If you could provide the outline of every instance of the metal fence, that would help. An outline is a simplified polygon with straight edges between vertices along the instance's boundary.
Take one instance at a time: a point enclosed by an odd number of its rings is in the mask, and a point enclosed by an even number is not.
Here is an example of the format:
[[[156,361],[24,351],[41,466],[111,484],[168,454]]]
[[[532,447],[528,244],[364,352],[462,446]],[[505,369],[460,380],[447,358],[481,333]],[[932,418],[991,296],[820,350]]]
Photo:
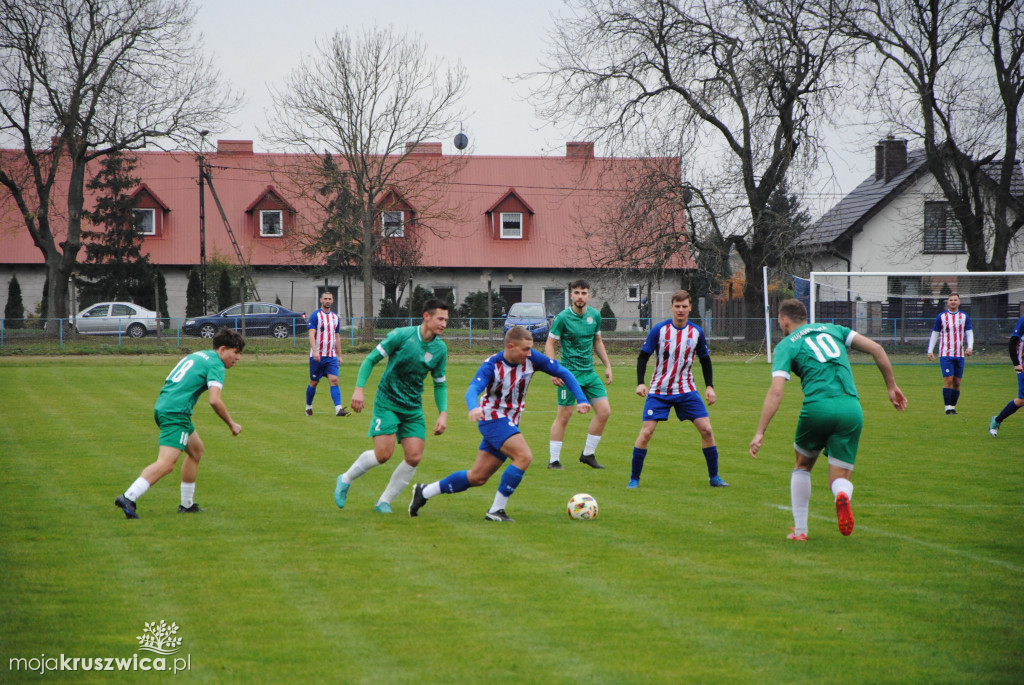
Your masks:
[[[0,352],[7,354],[58,352],[66,353],[139,352],[163,352],[167,353],[209,347],[209,332],[187,325],[185,318],[162,319],[158,330],[147,330],[140,336],[138,327],[119,326],[113,333],[101,335],[79,333],[68,319],[29,319],[0,321]],[[881,318],[819,317],[819,321],[844,325],[873,338],[892,352],[923,352],[927,345],[934,318]],[[712,347],[721,350],[763,350],[765,346],[765,322],[763,318],[692,318],[704,330]],[[490,351],[500,349],[504,332],[504,318],[452,318],[443,336],[451,348]],[[287,320],[286,326],[246,325],[245,335],[251,346],[260,351],[304,350],[309,346],[306,320]],[[643,343],[652,320],[621,317],[603,320],[602,337],[609,351],[615,353],[634,353]],[[345,349],[367,349],[395,328],[419,323],[419,318],[373,318],[372,342],[364,339],[363,317],[342,318],[342,344]],[[976,349],[1002,354],[1016,319],[973,319]],[[774,319],[770,322],[772,346],[783,337]],[[534,344],[542,350],[544,337],[540,335]],[[241,331],[243,326],[239,319],[233,327]]]

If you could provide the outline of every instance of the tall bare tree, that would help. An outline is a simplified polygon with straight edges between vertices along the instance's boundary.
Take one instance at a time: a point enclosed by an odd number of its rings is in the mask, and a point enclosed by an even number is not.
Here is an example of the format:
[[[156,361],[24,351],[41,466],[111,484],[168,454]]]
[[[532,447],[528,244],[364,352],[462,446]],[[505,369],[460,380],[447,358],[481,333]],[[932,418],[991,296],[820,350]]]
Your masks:
[[[457,105],[465,91],[466,73],[460,66],[451,66],[427,58],[425,45],[419,37],[400,34],[391,29],[372,28],[355,37],[341,32],[316,43],[316,54],[303,60],[280,88],[271,92],[275,107],[271,116],[269,140],[287,148],[305,150],[315,155],[323,150],[335,155],[358,209],[353,220],[357,221],[348,251],[359,268],[364,290],[363,305],[364,337],[372,336],[374,267],[381,240],[404,240],[400,237],[386,237],[381,215],[393,197],[398,197],[416,208],[416,229],[437,231],[436,222],[447,210],[439,209],[439,191],[463,160],[457,157],[443,157],[437,154],[420,154],[419,145],[448,135],[461,120]],[[318,160],[308,168],[311,178],[322,172],[324,165]]]
[[[557,122],[568,113],[583,121],[583,133],[607,140],[644,141],[662,131],[672,130],[688,176],[714,171],[715,183],[702,189],[720,215],[728,215],[742,204],[750,219],[723,236],[727,244],[738,252],[747,274],[744,290],[747,316],[757,316],[761,309],[761,267],[780,261],[765,211],[771,196],[795,163],[813,163],[817,149],[817,126],[826,116],[826,106],[840,85],[833,69],[843,57],[844,40],[830,23],[809,11],[806,0],[577,0],[573,15],[561,22],[553,37],[555,44],[544,85],[536,94],[540,113]]]
[[[8,191],[46,263],[50,317],[66,317],[68,313],[68,284],[82,244],[81,230],[87,162],[115,151],[139,149],[162,141],[181,144],[198,139],[198,130],[215,128],[237,104],[237,96],[218,85],[217,76],[192,32],[195,10],[187,0],[0,0],[0,146],[17,148],[17,154],[0,155],[0,182]],[[67,183],[67,197],[55,196]]]
[[[1021,100],[1024,95],[1024,4],[1017,0],[823,0],[821,11],[843,19],[842,30],[873,50],[865,63],[871,73],[870,94],[881,105],[893,127],[909,137],[922,140],[928,170],[934,176],[961,227],[968,254],[967,269],[973,271],[1005,271],[1011,242],[1024,226],[1024,198],[1012,194],[1014,178],[1020,179],[1019,145]]]

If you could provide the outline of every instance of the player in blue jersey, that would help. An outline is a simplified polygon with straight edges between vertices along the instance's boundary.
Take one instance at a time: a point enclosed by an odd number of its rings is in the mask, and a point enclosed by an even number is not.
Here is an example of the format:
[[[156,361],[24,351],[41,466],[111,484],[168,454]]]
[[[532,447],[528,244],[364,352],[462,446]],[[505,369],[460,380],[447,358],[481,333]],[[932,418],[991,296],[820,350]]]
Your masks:
[[[168,375],[154,408],[154,418],[160,429],[159,447],[157,460],[143,470],[141,474],[127,490],[116,498],[115,505],[123,510],[128,519],[137,519],[136,500],[163,477],[172,472],[179,457],[184,450],[187,456],[181,470],[181,502],[177,513],[196,513],[203,510],[193,501],[198,464],[204,453],[204,445],[192,423],[191,417],[198,398],[208,390],[210,406],[228,426],[233,436],[237,436],[243,428],[232,419],[221,397],[226,373],[238,361],[246,342],[239,332],[222,327],[213,337],[213,350],[192,353],[181,359]]]
[[[702,330],[688,321],[691,308],[691,296],[686,290],[678,290],[672,296],[672,317],[652,327],[638,355],[636,394],[645,399],[642,415],[642,427],[633,447],[631,475],[627,488],[637,488],[648,450],[648,446],[659,422],[667,420],[672,409],[680,421],[691,420],[701,436],[702,452],[707,465],[710,487],[729,487],[718,474],[718,452],[707,409],[695,385],[692,373],[693,360],[699,358],[706,388],[705,397],[709,406],[717,401],[713,385],[712,365],[706,339]],[[648,360],[655,356],[655,367],[649,387],[645,382]]]
[[[495,498],[485,517],[487,521],[512,522],[505,509],[509,498],[517,488],[532,460],[532,453],[518,427],[527,389],[534,373],[540,371],[562,379],[577,400],[576,412],[586,414],[591,406],[574,376],[557,362],[532,349],[533,341],[531,333],[521,326],[515,326],[505,334],[505,350],[489,358],[478,370],[465,395],[470,420],[477,422],[482,439],[475,462],[471,469],[454,472],[443,479],[426,485],[415,484],[409,510],[410,516],[415,517],[430,498],[440,494],[452,494],[483,485],[508,459],[512,462],[503,471]]]
[[[951,293],[947,300],[947,310],[936,316],[927,351],[929,361],[934,361],[933,349],[938,342],[940,367],[943,378],[943,398],[946,415],[957,415],[956,411],[965,364],[965,357],[973,354],[974,337],[970,317],[964,312],[959,311],[960,299],[958,293]]]
[[[340,347],[340,317],[332,311],[334,299],[332,292],[326,291],[320,297],[321,307],[309,317],[308,328],[310,346],[309,369],[309,383],[306,390],[306,402],[305,415],[313,416],[312,404],[318,382],[324,377],[328,378],[330,385],[330,392],[335,408],[335,415],[340,417],[349,416],[351,412],[347,411],[342,405],[339,383],[339,371],[342,358]]]
[[[1009,342],[1009,355],[1016,374],[1018,389],[1017,397],[1010,401],[999,414],[991,418],[989,430],[992,437],[998,437],[998,433],[1001,422],[1014,413],[1024,404],[1024,315],[1017,322],[1011,334]]]

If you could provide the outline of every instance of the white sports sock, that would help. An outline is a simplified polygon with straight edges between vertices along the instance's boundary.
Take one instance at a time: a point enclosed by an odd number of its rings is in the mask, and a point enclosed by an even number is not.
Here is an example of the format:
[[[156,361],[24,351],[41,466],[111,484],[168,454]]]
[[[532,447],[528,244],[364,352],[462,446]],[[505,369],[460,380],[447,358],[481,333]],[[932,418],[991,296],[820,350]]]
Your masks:
[[[356,479],[363,475],[371,469],[379,465],[373,450],[367,450],[360,454],[353,464],[342,476],[342,481],[347,484],[351,484]]]
[[[192,506],[196,485],[195,483],[186,483],[182,482],[180,487],[181,491],[181,505],[187,508]]]
[[[416,471],[416,467],[410,465],[403,460],[395,469],[387,486],[377,503],[378,504],[385,502],[390,504],[410,483]]]
[[[150,487],[150,483],[140,476],[125,492],[124,494],[126,498],[134,502],[146,492]]]
[[[586,439],[585,446],[583,450],[583,455],[594,455],[602,436],[598,435],[588,434]]]
[[[809,504],[811,496],[811,472],[801,469],[794,469],[791,476],[791,501],[794,520],[794,527],[797,532],[805,532],[808,526]]]
[[[549,441],[549,463],[553,463],[560,460],[560,453],[563,445],[562,441]]]
[[[422,491],[423,498],[429,499],[442,493],[441,492],[440,481],[436,481],[425,486]]]
[[[844,478],[837,478],[832,484],[831,489],[836,498],[840,492],[845,492],[848,498],[852,501],[853,486],[852,482]]]
[[[497,491],[492,506],[489,510],[489,512],[495,512],[501,510],[505,508],[509,499],[510,498],[499,491]]]

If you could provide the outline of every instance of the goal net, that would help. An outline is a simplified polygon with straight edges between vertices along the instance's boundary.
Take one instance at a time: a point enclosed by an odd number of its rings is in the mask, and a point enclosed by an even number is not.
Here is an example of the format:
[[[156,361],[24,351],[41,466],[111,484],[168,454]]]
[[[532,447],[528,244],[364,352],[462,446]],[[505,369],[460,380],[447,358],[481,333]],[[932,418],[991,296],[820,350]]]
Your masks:
[[[1024,312],[1024,272],[812,272],[809,279],[794,280],[795,295],[804,300],[812,322],[829,321],[849,327],[897,349],[926,346],[936,316],[945,309],[950,294],[957,293],[961,300],[960,309],[971,317],[977,347],[1004,343],[1013,325]]]

